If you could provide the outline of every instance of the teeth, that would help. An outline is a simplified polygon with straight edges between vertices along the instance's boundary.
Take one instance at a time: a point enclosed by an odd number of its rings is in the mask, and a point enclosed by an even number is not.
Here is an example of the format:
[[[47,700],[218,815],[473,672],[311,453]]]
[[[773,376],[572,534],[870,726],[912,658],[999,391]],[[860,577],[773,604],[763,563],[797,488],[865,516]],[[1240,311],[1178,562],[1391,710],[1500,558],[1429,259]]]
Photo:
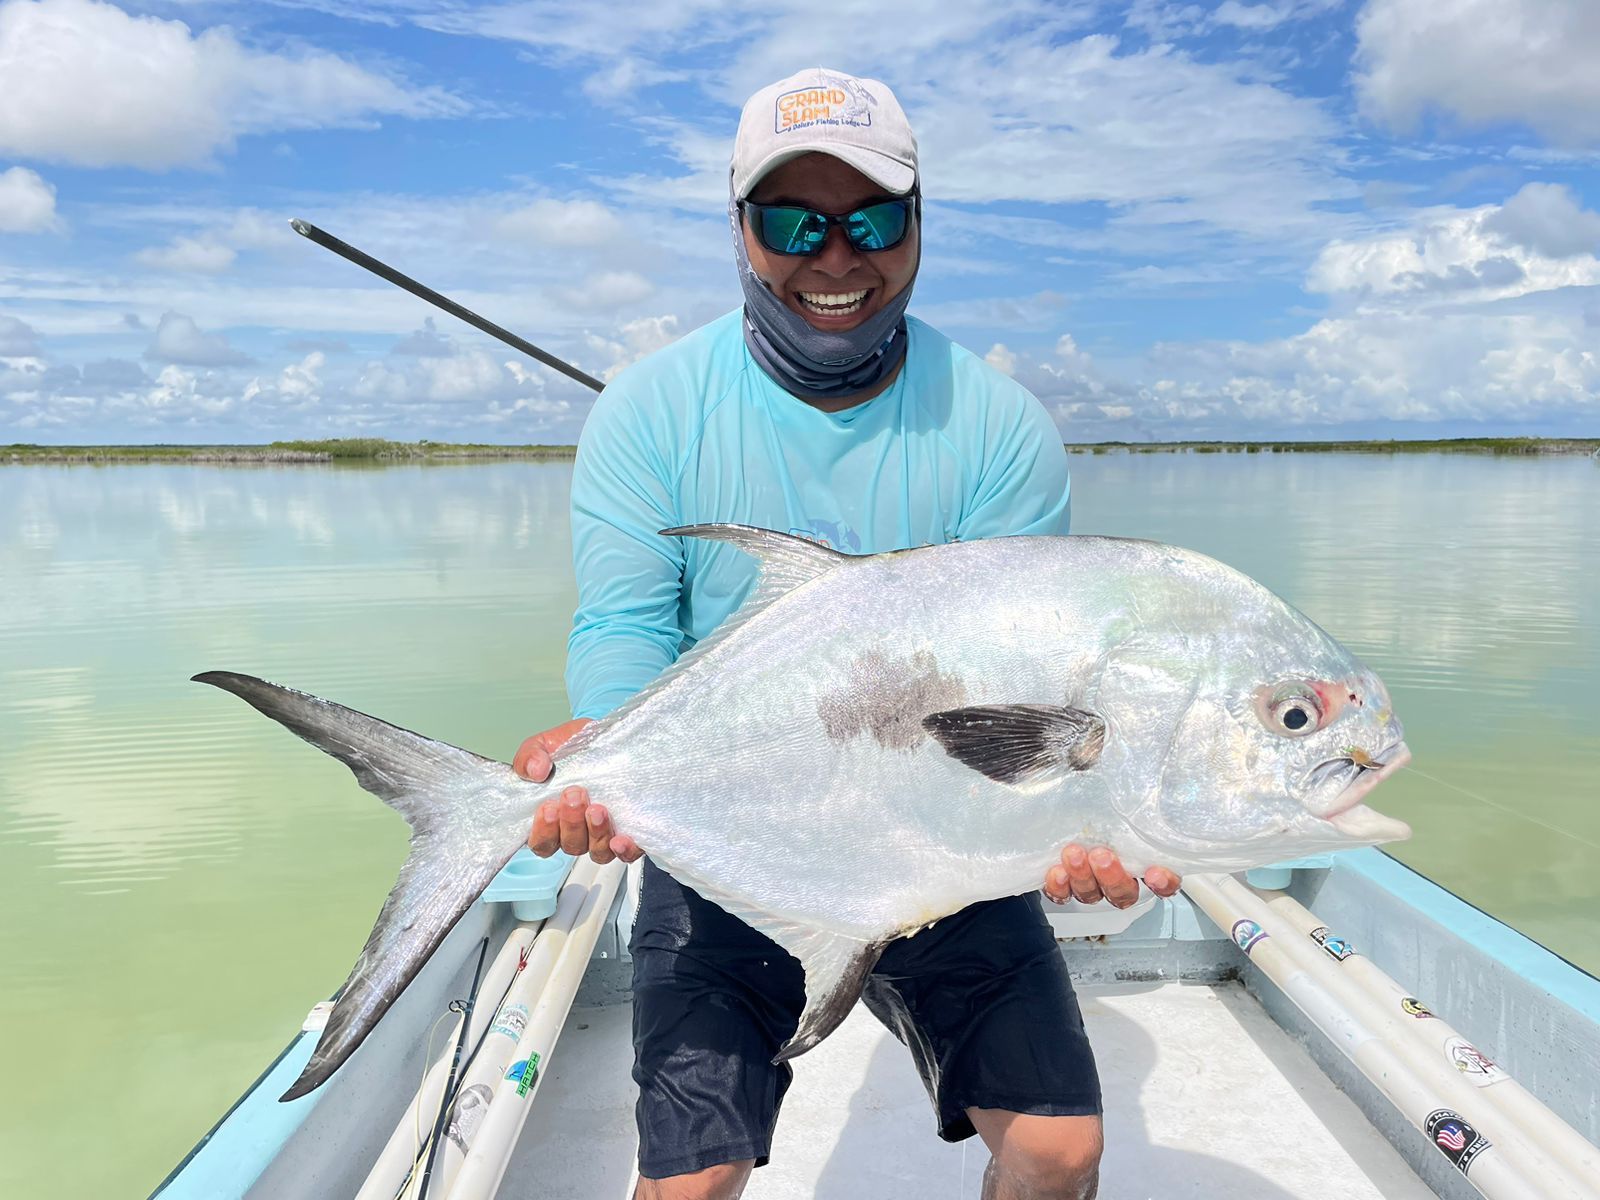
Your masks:
[[[811,293],[801,292],[797,294],[803,305],[813,311],[828,315],[847,315],[858,310],[871,289],[842,293]]]

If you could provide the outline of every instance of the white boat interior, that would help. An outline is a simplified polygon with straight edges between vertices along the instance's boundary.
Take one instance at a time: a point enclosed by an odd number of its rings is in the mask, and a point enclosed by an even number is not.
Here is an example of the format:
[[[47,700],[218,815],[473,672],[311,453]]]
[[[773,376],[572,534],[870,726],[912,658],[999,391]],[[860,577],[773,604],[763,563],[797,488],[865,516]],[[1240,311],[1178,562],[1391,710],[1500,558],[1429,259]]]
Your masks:
[[[1118,912],[1103,905],[1052,915],[1100,1066],[1106,1121],[1102,1200],[1474,1197],[1496,1200],[1600,1200],[1600,982],[1377,851],[1361,851],[1238,879],[1199,876],[1177,897]],[[622,1199],[632,1194],[635,1148],[627,945],[630,890],[582,863],[560,887],[560,904],[529,948],[528,977],[541,944],[566,947],[542,988],[500,1038],[501,1065],[486,1076],[469,1118],[449,1130],[455,1162],[429,1179],[430,1200]],[[439,1093],[411,1108],[430,1063],[450,1062],[449,1036],[433,1034],[470,989],[481,955],[532,935],[527,891],[497,883],[464,918],[356,1054],[320,1089],[287,1105],[276,1100],[312,1052],[315,1019],[156,1192],[163,1200],[416,1198]],[[834,1035],[797,1061],[769,1164],[757,1170],[745,1194],[753,1199],[979,1197],[988,1154],[977,1138],[952,1146],[937,1139],[931,1108],[905,1050],[860,1006]],[[479,994],[481,1042],[487,1046],[512,995],[498,983]]]
[[[1086,985],[1079,1000],[1102,1074],[1106,1135],[1100,1195],[1103,1199],[1194,1198],[1421,1200],[1435,1195],[1362,1113],[1236,980],[1213,984],[1172,982]],[[795,1063],[796,1080],[786,1096],[770,1163],[755,1172],[745,1194],[751,1200],[925,1200],[978,1200],[987,1153],[979,1139],[951,1145],[936,1138],[930,1106],[907,1052],[861,1005],[833,1036]],[[626,1004],[573,1009],[539,1101],[539,1111],[516,1148],[502,1194],[623,1199],[631,1195],[636,1142],[632,1114],[630,1007]],[[538,1192],[509,1182],[538,1179]]]

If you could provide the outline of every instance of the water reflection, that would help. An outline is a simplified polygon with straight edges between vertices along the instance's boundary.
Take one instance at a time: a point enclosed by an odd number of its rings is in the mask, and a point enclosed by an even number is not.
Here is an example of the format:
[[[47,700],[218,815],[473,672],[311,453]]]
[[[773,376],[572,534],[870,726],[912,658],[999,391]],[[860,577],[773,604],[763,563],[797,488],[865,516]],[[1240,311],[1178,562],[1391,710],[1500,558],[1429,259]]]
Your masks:
[[[507,757],[523,735],[566,715],[560,675],[573,600],[566,511],[568,466],[507,463],[386,469],[193,467],[0,468],[0,823],[0,959],[8,971],[0,1012],[9,1027],[31,1030],[15,1069],[39,1085],[0,1096],[0,1121],[42,1149],[31,1192],[127,1191],[129,1171],[152,1184],[253,1076],[311,1002],[339,981],[403,855],[404,827],[332,763],[228,697],[186,681],[200,669],[241,669],[314,691],[486,754]],[[1429,875],[1591,969],[1600,969],[1591,849],[1530,821],[1530,816],[1600,844],[1600,738],[1591,711],[1600,683],[1600,597],[1585,581],[1600,577],[1600,473],[1586,460],[1499,460],[1460,456],[1105,455],[1073,458],[1077,530],[1160,538],[1210,553],[1261,579],[1367,658],[1392,686],[1420,767],[1512,810],[1501,812],[1413,775],[1386,785],[1380,805],[1413,822],[1418,836],[1400,853]],[[91,1040],[73,1035],[79,996],[96,994],[113,980],[120,1004]],[[86,1097],[75,1085],[109,1059],[130,1064],[117,1093]],[[72,1131],[88,1123],[101,1132],[103,1154],[84,1157]]]
[[[1585,459],[1497,459],[1463,455],[1293,455],[1081,456],[1073,458],[1075,520],[1079,532],[1121,533],[1180,543],[1216,556],[1266,583],[1367,659],[1391,687],[1419,767],[1456,788],[1405,772],[1379,794],[1377,805],[1412,822],[1417,836],[1394,852],[1431,877],[1585,966],[1600,971],[1600,935],[1587,917],[1600,895],[1590,864],[1600,830],[1593,780],[1600,776],[1600,735],[1592,719],[1592,698],[1600,684],[1600,596],[1588,581],[1600,576],[1600,474]]]

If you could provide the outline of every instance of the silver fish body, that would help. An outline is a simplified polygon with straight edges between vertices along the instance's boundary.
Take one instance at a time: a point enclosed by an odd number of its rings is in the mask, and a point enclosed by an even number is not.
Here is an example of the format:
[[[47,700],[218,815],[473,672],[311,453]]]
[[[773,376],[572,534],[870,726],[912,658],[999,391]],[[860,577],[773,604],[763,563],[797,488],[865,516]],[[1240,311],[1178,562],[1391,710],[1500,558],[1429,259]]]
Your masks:
[[[743,608],[633,700],[562,748],[549,785],[526,784],[504,767],[316,699],[239,675],[206,675],[351,765],[360,780],[412,820],[414,849],[348,982],[312,1062],[289,1096],[309,1091],[343,1061],[525,837],[535,808],[561,787],[581,784],[664,869],[796,954],[806,971],[807,1008],[785,1058],[816,1045],[847,1013],[881,948],[977,901],[1036,889],[1068,840],[1109,844],[1131,869],[1231,870],[1404,837],[1410,832],[1360,801],[1409,757],[1382,682],[1317,626],[1249,578],[1201,555],[1155,543],[1096,537],[1010,537],[853,558],[784,534],[728,525],[670,531],[727,542],[761,560],[760,582]]]

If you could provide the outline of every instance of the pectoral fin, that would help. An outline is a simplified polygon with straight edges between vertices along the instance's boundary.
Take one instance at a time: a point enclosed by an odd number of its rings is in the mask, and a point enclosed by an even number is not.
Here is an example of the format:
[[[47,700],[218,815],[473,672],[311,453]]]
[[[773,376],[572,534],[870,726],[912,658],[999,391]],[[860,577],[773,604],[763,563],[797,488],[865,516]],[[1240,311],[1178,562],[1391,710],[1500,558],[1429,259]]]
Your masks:
[[[953,758],[994,780],[1008,784],[1035,782],[1091,768],[1098,760],[1104,745],[1107,725],[1097,714],[1066,706],[1017,704],[973,706],[932,713],[922,719],[922,725]]]

